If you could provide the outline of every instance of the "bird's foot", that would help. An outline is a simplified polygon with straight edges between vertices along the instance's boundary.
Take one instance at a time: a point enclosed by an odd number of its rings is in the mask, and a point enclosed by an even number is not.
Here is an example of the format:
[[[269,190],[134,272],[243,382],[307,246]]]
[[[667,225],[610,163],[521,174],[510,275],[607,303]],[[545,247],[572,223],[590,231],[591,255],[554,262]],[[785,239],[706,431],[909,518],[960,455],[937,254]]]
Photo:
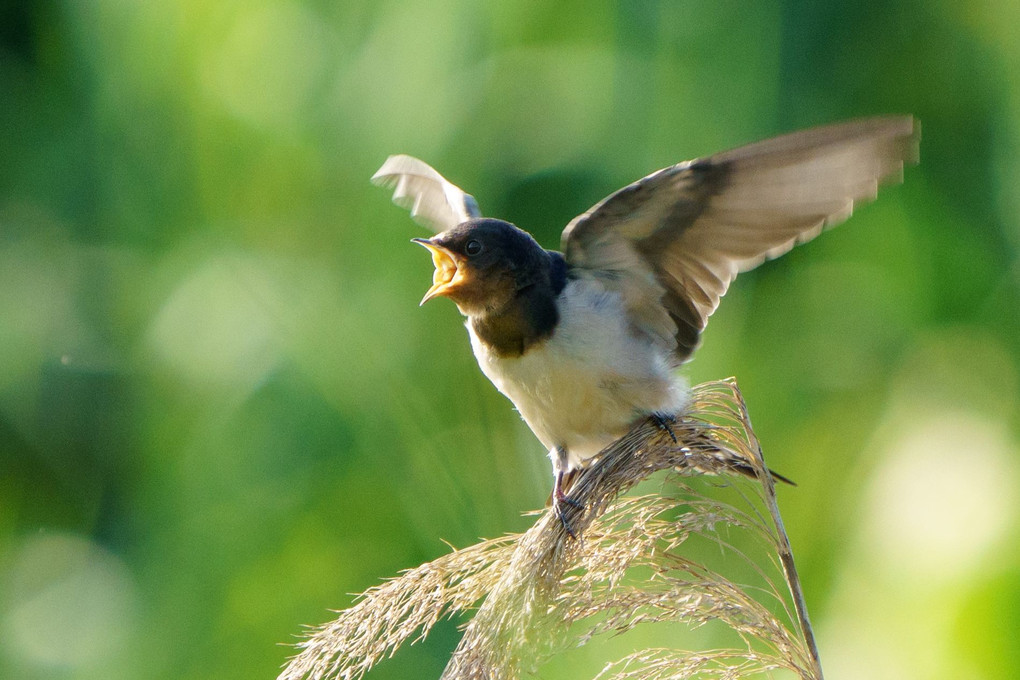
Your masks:
[[[651,414],[651,418],[656,425],[662,430],[668,433],[674,444],[678,444],[678,440],[671,426],[676,422],[675,416],[668,414],[656,412]]]
[[[556,502],[560,503],[564,503],[572,507],[579,509],[584,508],[583,504],[579,501],[572,499],[561,491],[557,496],[554,496]]]
[[[564,529],[571,539],[577,539],[577,536],[573,528],[571,520],[567,516],[567,506],[572,508],[579,509],[583,507],[580,503],[567,497],[558,498],[554,498],[552,506],[555,513]]]
[[[583,509],[584,505],[580,502],[571,498],[563,491],[565,475],[561,469],[556,475],[554,487],[552,495],[552,508],[567,534],[573,539],[577,538],[567,514],[567,510],[566,506],[579,510]],[[567,484],[572,479],[573,473],[566,474]]]

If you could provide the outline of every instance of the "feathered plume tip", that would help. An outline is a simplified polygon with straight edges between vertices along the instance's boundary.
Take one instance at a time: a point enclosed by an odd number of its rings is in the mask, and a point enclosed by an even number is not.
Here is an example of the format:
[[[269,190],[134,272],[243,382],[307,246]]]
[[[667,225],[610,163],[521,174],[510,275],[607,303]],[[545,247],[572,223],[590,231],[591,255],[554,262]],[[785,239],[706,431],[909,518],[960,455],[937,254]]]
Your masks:
[[[644,422],[606,449],[576,478],[570,493],[584,508],[567,508],[568,520],[579,540],[572,539],[549,508],[526,533],[489,540],[451,553],[368,590],[334,621],[312,630],[278,680],[356,680],[405,642],[421,640],[440,619],[478,606],[442,676],[443,680],[515,680],[555,653],[582,645],[597,637],[622,633],[647,623],[669,621],[695,626],[717,621],[737,634],[735,648],[697,652],[648,648],[607,664],[596,680],[675,680],[695,677],[752,678],[785,668],[802,678],[821,680],[822,675],[789,544],[778,512],[774,487],[734,379],[696,386],[691,409],[671,426],[677,441],[653,421]],[[709,539],[732,563],[742,564],[741,579],[754,578],[757,583],[740,585],[691,555],[699,539]],[[736,490],[736,502],[713,499],[714,494],[694,489],[692,476],[715,475],[713,488]],[[660,493],[626,496],[621,494],[654,473],[666,470]],[[750,473],[758,480],[740,483]]]

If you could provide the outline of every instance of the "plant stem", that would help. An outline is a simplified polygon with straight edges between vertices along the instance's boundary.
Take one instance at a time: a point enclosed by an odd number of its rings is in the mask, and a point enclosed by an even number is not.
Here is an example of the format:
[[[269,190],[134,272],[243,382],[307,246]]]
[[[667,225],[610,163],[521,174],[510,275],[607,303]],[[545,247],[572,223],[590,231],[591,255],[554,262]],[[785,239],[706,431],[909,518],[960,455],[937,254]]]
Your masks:
[[[751,424],[750,417],[742,393],[736,388],[734,394],[739,402],[741,414],[751,448],[757,459],[757,473],[764,490],[765,500],[777,531],[778,551],[786,579],[796,610],[799,621],[810,655],[810,661],[812,666],[813,680],[824,680],[818,651],[812,627],[809,618],[801,584],[793,557],[792,548],[779,511],[774,481],[764,460],[760,443]]]

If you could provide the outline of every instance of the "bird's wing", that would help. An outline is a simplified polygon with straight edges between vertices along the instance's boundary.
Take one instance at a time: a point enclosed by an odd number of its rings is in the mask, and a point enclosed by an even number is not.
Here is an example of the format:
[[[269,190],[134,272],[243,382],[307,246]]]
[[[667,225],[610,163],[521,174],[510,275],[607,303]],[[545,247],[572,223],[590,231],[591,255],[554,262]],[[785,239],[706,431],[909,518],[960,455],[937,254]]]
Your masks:
[[[579,275],[593,277],[622,296],[633,327],[672,352],[678,365],[690,357],[710,316],[736,275],[817,236],[823,230],[848,218],[857,202],[874,199],[880,183],[901,180],[904,162],[916,162],[919,128],[911,116],[870,118],[801,131],[665,168],[616,192],[573,220],[563,232],[562,245],[567,264]]]
[[[481,213],[474,198],[447,180],[433,168],[419,159],[405,155],[395,155],[389,157],[372,178],[372,183],[394,189],[393,203],[410,210],[413,220],[439,233],[470,219],[480,217]]]

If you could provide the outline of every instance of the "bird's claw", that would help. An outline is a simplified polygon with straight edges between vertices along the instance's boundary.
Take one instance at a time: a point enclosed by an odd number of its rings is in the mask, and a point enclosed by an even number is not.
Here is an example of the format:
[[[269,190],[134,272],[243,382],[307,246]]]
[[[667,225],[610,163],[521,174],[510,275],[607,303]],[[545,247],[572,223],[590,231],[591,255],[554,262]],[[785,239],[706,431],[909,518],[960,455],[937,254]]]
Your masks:
[[[675,417],[671,415],[660,413],[652,413],[651,418],[656,425],[670,436],[674,444],[679,444],[678,440],[672,428],[672,424],[676,421]]]
[[[570,520],[568,519],[564,505],[576,508],[584,507],[580,503],[568,498],[564,497],[559,499],[554,498],[553,505],[553,509],[562,526],[571,539],[577,540],[577,536],[574,531]]]
[[[552,506],[555,513],[567,534],[573,539],[577,538],[570,521],[567,517],[567,511],[565,506],[569,506],[577,510],[583,510],[584,504],[574,499],[569,498],[563,490],[564,485],[564,473],[561,468],[556,472],[554,488],[552,495]],[[568,479],[572,479],[572,475],[568,475]]]
[[[569,498],[566,494],[561,493],[557,496],[556,500],[561,503],[565,503],[570,506],[579,509],[584,508],[583,504],[579,501]]]

